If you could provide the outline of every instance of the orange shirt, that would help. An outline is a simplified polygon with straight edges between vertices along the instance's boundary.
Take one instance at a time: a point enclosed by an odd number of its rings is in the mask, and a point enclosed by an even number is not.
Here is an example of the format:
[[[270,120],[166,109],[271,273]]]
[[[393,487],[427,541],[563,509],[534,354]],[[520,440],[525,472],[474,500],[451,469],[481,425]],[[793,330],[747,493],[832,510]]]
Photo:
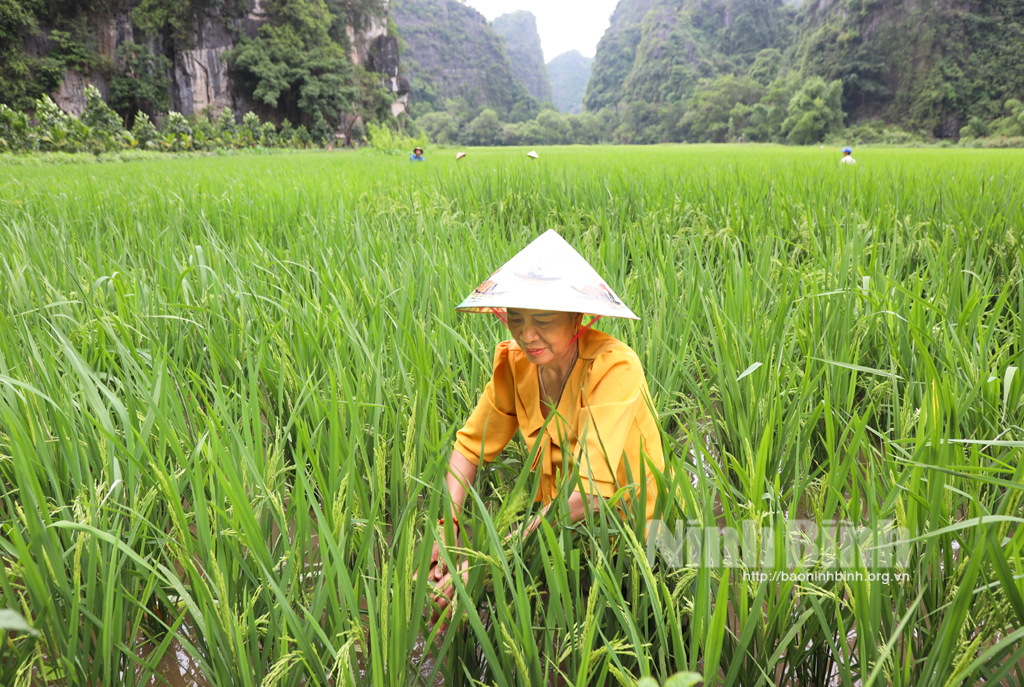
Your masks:
[[[494,460],[519,429],[531,453],[539,440],[540,446],[534,468],[541,467],[540,488],[535,500],[548,503],[557,495],[559,479],[565,470],[579,469],[579,491],[609,498],[621,487],[633,485],[638,496],[641,474],[647,479],[647,520],[653,517],[658,488],[642,456],[646,456],[660,472],[664,469],[661,437],[641,363],[632,348],[605,333],[586,329],[579,337],[579,357],[565,385],[556,413],[551,413],[547,427],[541,411],[538,369],[513,340],[499,343],[495,352],[492,376],[475,410],[456,437],[455,449],[476,465]]]

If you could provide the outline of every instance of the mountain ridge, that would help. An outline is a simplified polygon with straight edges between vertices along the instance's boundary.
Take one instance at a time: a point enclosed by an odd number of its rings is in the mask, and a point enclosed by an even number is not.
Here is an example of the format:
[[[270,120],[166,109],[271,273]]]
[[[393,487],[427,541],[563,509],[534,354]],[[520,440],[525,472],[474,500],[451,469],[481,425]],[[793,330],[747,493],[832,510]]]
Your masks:
[[[501,15],[492,22],[493,30],[505,40],[506,53],[510,61],[513,75],[524,85],[528,93],[541,102],[550,102],[552,98],[552,84],[545,65],[540,37],[537,30],[536,18],[531,12],[520,10],[515,12]]]
[[[571,50],[557,56],[547,63],[546,67],[551,80],[553,96],[552,101],[559,112],[569,114],[580,114],[583,110],[583,99],[591,73],[591,68],[594,58],[585,56],[577,50]]]

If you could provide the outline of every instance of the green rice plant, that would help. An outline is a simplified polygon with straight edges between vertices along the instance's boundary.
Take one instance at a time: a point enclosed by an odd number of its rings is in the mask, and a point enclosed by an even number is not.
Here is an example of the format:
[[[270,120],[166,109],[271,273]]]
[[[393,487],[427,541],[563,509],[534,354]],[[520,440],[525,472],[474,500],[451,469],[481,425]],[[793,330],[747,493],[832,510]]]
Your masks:
[[[0,468],[0,609],[13,609],[39,634],[0,628],[0,684],[148,684],[167,650],[179,646],[209,685],[623,684],[698,673],[708,685],[810,684],[879,685],[1024,684],[1023,530],[1024,306],[1024,161],[1004,150],[864,150],[852,171],[821,150],[764,146],[552,148],[530,162],[517,149],[475,150],[462,162],[433,156],[424,165],[362,152],[134,160],[126,164],[0,167]],[[681,564],[657,549],[623,499],[571,527],[561,502],[530,537],[515,536],[537,514],[531,448],[517,438],[495,463],[482,467],[464,519],[466,541],[442,551],[449,566],[468,560],[469,580],[456,582],[457,612],[446,634],[429,626],[428,559],[446,497],[441,487],[454,437],[488,379],[493,346],[507,334],[494,319],[456,314],[452,305],[532,238],[550,227],[564,234],[643,319],[598,325],[633,346],[644,364],[667,451],[657,517],[670,529],[760,526],[779,539],[793,520],[901,527],[908,556],[888,581],[870,578],[871,564],[856,557],[848,568],[863,580],[761,579],[751,573],[790,569],[782,547],[753,567]],[[814,573],[826,564],[797,561],[791,571]]]

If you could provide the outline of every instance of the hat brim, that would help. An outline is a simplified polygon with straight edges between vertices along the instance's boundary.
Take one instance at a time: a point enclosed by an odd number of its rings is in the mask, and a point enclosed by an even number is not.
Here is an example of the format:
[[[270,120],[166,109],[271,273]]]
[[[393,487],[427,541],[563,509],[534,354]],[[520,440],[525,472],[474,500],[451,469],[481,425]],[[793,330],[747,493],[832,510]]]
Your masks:
[[[602,277],[567,243],[554,230],[550,230],[521,251],[482,283],[455,308],[459,312],[503,314],[510,308],[579,313],[595,316],[631,319],[640,319],[623,302]]]

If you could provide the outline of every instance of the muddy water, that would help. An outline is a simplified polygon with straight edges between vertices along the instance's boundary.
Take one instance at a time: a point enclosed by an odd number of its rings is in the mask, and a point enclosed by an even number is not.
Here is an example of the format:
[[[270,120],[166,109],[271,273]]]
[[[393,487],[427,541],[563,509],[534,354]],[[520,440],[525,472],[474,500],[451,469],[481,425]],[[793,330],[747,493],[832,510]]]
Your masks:
[[[153,675],[145,685],[149,686],[178,687],[210,687],[201,674],[196,663],[178,641],[174,640],[170,644],[166,652],[160,657]],[[150,660],[156,645],[147,644],[138,653],[140,658]],[[136,667],[136,679],[141,678],[147,671],[141,667]]]
[[[154,673],[150,679],[145,683],[146,687],[212,687],[201,673],[197,664],[176,639],[170,645],[158,662]],[[421,679],[420,684],[424,684],[434,670],[437,661],[428,649],[425,637],[420,632],[410,656],[411,664],[415,666]],[[141,659],[150,660],[157,645],[147,644],[140,649],[137,654]],[[360,679],[368,678],[363,655],[357,653],[357,667]],[[439,670],[430,684],[433,687],[444,687],[444,680]],[[140,666],[136,668],[136,683],[147,671]]]

